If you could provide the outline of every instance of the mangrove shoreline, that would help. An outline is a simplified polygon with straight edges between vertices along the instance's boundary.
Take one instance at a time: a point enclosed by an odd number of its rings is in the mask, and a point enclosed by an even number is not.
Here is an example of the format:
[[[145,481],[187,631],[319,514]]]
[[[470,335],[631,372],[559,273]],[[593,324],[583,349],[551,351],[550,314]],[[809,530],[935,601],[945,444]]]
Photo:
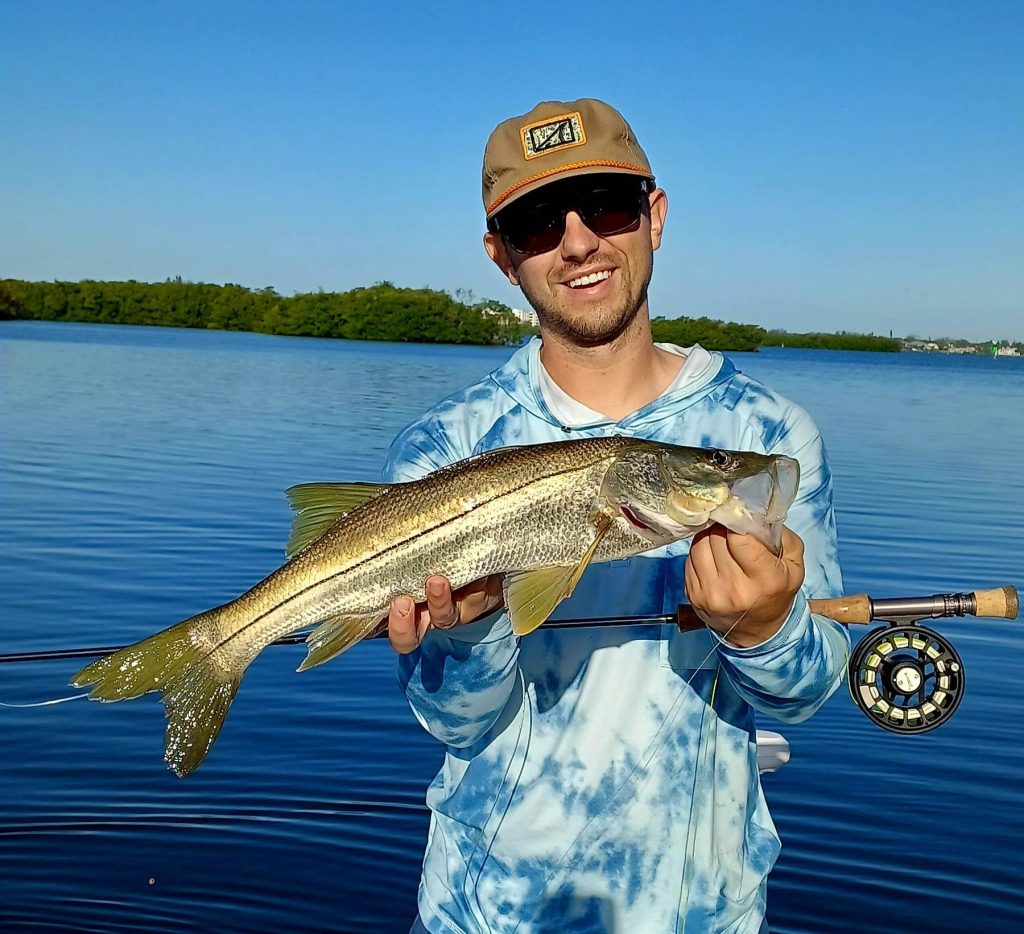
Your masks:
[[[402,342],[501,345],[517,344],[536,330],[523,323],[510,307],[493,300],[470,302],[437,290],[402,288],[387,281],[345,292],[313,292],[284,297],[272,288],[252,289],[236,284],[222,285],[182,281],[180,277],[160,283],[125,281],[34,282],[0,278],[0,320],[34,320],[141,325],[243,331],[280,335]],[[770,331],[758,325],[722,321],[705,317],[653,318],[654,339],[686,346],[698,343],[710,350],[750,351],[773,346],[899,352],[900,340],[845,332],[835,334]]]

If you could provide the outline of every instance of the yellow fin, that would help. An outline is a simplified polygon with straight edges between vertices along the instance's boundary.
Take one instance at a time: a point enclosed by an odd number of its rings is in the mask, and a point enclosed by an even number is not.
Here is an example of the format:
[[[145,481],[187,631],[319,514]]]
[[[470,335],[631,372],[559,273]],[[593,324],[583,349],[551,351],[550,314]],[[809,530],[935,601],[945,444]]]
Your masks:
[[[337,519],[388,489],[388,484],[354,483],[314,483],[300,484],[289,488],[286,493],[290,505],[296,512],[285,552],[289,559],[305,547],[322,536]]]
[[[307,655],[297,670],[301,672],[326,662],[369,635],[375,630],[383,618],[379,612],[363,616],[340,616],[327,619],[311,632],[307,639]]]
[[[204,630],[211,614],[201,614],[96,661],[77,672],[72,682],[77,687],[93,685],[89,698],[103,701],[115,701],[137,697],[150,691],[161,690],[168,720],[165,735],[165,760],[178,777],[184,777],[197,768],[211,748],[222,726],[245,668],[226,670],[215,663],[195,634]]]
[[[594,538],[579,563],[574,566],[558,566],[505,574],[505,598],[514,634],[518,636],[527,635],[545,622],[560,602],[571,594],[596,551],[599,543],[610,526],[612,520],[602,513],[597,520]]]

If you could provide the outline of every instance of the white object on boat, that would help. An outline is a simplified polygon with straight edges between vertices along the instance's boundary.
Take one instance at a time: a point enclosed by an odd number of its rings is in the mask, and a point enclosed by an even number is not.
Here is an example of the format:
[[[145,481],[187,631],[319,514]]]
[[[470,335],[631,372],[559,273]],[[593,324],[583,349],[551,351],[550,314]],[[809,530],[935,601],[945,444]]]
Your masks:
[[[780,734],[776,732],[757,729],[756,734],[758,766],[760,775],[775,772],[790,760],[790,747],[788,741]]]

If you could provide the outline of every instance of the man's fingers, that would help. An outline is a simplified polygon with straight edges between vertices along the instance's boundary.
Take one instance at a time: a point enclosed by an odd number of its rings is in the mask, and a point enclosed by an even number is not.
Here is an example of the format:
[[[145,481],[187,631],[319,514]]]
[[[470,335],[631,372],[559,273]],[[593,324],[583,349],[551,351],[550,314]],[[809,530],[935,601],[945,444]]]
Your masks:
[[[699,578],[694,568],[692,561],[688,560],[685,565],[684,570],[684,587],[685,593],[689,601],[695,608],[699,606],[703,605],[703,594]]]
[[[714,554],[712,550],[711,539],[713,531],[717,526],[704,530],[697,534],[692,541],[687,560],[687,566],[705,592],[713,588],[718,576]]]
[[[409,596],[400,596],[392,600],[388,616],[388,635],[391,646],[397,652],[401,654],[407,654],[415,650],[419,644],[419,638],[414,601]]]
[[[475,582],[460,589],[453,596],[453,601],[456,606],[458,622],[463,623],[471,622],[491,612],[502,604],[503,596],[503,575],[497,574]]]
[[[427,608],[429,613],[431,626],[442,629],[450,628],[459,622],[458,606],[453,601],[450,584],[447,579],[439,575],[434,575],[426,580]]]
[[[407,596],[396,597],[392,602],[388,617],[389,641],[396,652],[406,654],[416,649],[429,629],[448,629],[463,622],[469,622],[500,606],[502,598],[502,575],[497,575],[469,584],[453,594],[449,581],[443,575],[433,575],[425,581],[426,603],[416,604]]]
[[[800,537],[784,526],[782,530],[782,556],[776,556],[758,540],[750,535],[729,533],[726,542],[730,556],[737,566],[749,577],[762,572],[768,565],[777,566],[781,560],[793,564],[802,564],[803,544]]]
[[[736,535],[720,525],[715,525],[707,531],[707,539],[718,577],[725,580],[733,581],[743,576],[744,570],[736,560],[731,550],[731,544]]]

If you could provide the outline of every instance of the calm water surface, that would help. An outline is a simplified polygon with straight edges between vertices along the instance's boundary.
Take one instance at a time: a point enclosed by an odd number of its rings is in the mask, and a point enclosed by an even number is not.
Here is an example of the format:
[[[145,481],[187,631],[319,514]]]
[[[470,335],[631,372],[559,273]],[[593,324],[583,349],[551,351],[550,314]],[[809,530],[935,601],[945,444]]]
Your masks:
[[[509,350],[323,341],[210,332],[20,322],[0,324],[0,652],[128,642],[237,595],[280,563],[290,517],[281,490],[299,481],[377,478],[390,438],[425,407],[504,361]],[[273,648],[254,663],[213,753],[197,775],[178,781],[161,764],[162,709],[154,697],[119,706],[77,702],[26,710],[0,709],[0,928],[6,931],[406,931],[412,916],[427,819],[420,802],[441,756],[404,707],[387,645],[375,642],[299,677],[302,647]],[[764,783],[785,847],[770,884],[769,915],[773,931],[1024,931],[1024,745],[1020,743],[1024,624],[970,620],[940,624],[966,660],[967,695],[952,722],[926,737],[893,737],[870,724],[841,692],[809,723],[785,727],[794,759]],[[775,350],[733,357],[740,368],[802,403],[822,427],[832,460],[846,591],[896,596],[1024,583],[1024,360]],[[0,702],[26,702],[68,695],[66,683],[81,662],[0,665]]]

